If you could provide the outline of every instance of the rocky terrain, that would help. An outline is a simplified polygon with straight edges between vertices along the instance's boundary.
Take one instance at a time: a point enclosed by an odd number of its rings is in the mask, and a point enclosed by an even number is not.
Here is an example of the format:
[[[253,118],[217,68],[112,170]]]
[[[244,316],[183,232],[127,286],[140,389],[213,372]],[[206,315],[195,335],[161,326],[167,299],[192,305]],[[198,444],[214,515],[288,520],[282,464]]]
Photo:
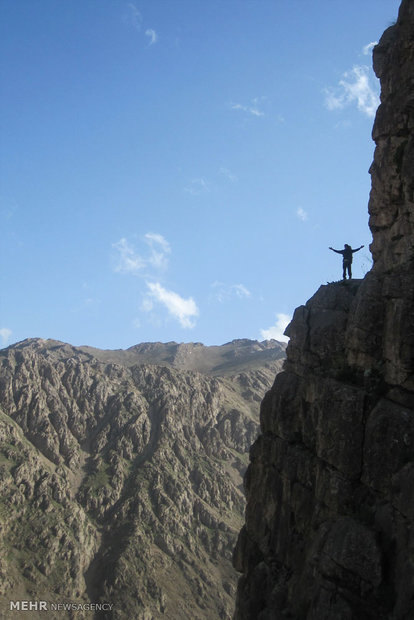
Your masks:
[[[272,341],[261,343],[245,340],[235,341],[219,347],[205,347],[199,344],[153,343],[142,344],[125,351],[101,351],[87,347],[75,347],[53,340],[28,340],[0,351],[0,524],[1,532],[0,589],[2,618],[18,618],[22,612],[10,611],[10,601],[47,601],[49,618],[71,618],[75,612],[53,609],[50,605],[104,603],[113,607],[99,614],[86,609],[76,612],[76,618],[195,619],[232,618],[237,578],[230,559],[246,507],[241,484],[250,446],[258,434],[258,412],[260,400],[271,385],[285,358],[285,345]],[[44,617],[45,611],[30,611],[30,617]]]
[[[287,364],[261,405],[261,435],[253,445],[245,481],[248,502],[245,525],[239,535],[233,563],[242,574],[238,587],[236,620],[369,620],[409,620],[414,618],[414,215],[414,1],[403,0],[397,22],[384,33],[373,54],[375,72],[381,81],[381,100],[372,134],[377,145],[371,170],[372,188],[369,204],[373,268],[362,281],[355,280],[322,286],[305,305],[297,309],[288,331]]]

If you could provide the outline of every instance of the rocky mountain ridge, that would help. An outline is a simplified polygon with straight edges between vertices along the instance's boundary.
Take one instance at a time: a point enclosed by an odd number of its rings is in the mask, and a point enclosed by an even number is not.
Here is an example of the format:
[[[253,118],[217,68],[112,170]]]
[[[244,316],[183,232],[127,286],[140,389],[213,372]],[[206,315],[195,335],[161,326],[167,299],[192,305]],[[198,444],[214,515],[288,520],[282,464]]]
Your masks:
[[[279,375],[261,405],[261,434],[250,450],[250,464],[245,477],[247,500],[246,520],[234,554],[234,564],[240,572],[235,620],[371,620],[409,620],[414,618],[414,322],[414,82],[414,1],[402,0],[397,23],[386,31],[373,51],[374,68],[381,81],[381,99],[372,134],[377,145],[371,170],[372,184],[369,206],[374,266],[363,280],[323,285],[305,305],[298,308],[287,331],[290,337],[285,368]]]
[[[214,348],[203,365],[208,374],[181,368],[196,357],[197,368],[202,362],[203,345],[140,345],[127,352],[103,352],[50,340],[30,339],[0,351],[0,482],[2,489],[0,504],[1,547],[0,552],[0,592],[3,617],[17,617],[10,609],[10,600],[38,600],[83,605],[102,602],[112,605],[103,618],[232,618],[237,579],[230,559],[246,505],[240,483],[247,463],[247,452],[258,431],[258,404],[284,362],[284,344],[238,341]],[[48,616],[58,618],[71,617],[70,612],[48,610]],[[98,612],[78,611],[76,617],[100,617]],[[151,363],[171,355],[175,354],[171,362]],[[217,366],[226,366],[222,377],[218,375]]]
[[[247,339],[237,339],[223,345],[215,346],[206,346],[201,343],[178,343],[174,342],[164,343],[142,343],[134,346],[124,351],[101,351],[88,347],[80,347],[83,351],[90,352],[102,361],[111,361],[127,365],[142,363],[161,364],[213,375],[234,374],[241,371],[244,365],[250,370],[255,367],[262,367],[266,362],[284,359],[286,345],[273,340],[268,340],[260,342]]]

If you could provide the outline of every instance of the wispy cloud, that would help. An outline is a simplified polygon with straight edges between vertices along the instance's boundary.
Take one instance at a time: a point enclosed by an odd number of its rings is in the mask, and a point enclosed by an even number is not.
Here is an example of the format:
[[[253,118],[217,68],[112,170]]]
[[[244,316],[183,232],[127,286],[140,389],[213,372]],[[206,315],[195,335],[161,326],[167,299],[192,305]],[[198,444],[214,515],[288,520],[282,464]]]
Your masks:
[[[220,303],[223,303],[235,297],[239,299],[245,299],[251,297],[251,292],[242,284],[236,284],[228,285],[220,281],[216,281],[211,284],[212,291],[212,295],[210,297],[211,301],[216,301]]]
[[[221,167],[219,171],[220,175],[221,175],[228,179],[231,183],[235,183],[239,180],[238,179],[237,175],[232,172],[228,169],[224,167]]]
[[[7,328],[0,328],[0,340],[2,344],[2,345],[6,345],[9,341],[11,337],[13,331]]]
[[[368,66],[362,65],[360,66],[355,66],[349,71],[345,72],[337,87],[325,89],[325,104],[328,110],[341,110],[352,104],[356,104],[358,109],[369,117],[373,117],[379,104],[378,88],[370,82],[370,70]]]
[[[192,195],[199,195],[210,191],[210,187],[208,181],[202,177],[192,179],[184,189],[184,191]]]
[[[262,104],[267,99],[264,97],[255,97],[249,104],[233,103],[229,104],[231,109],[237,111],[241,111],[249,115],[257,117],[264,117],[265,113],[262,108]]]
[[[177,293],[162,286],[158,279],[162,277],[167,269],[171,252],[170,243],[160,233],[148,232],[139,240],[133,243],[124,237],[112,245],[115,254],[114,267],[115,272],[138,276],[140,280],[145,282],[146,287],[140,307],[141,312],[152,313],[149,318],[151,322],[160,326],[161,320],[153,310],[156,304],[160,304],[165,307],[170,315],[179,322],[183,328],[194,328],[195,320],[199,313],[198,307],[192,297],[184,298]],[[133,324],[136,327],[142,324],[137,316]]]
[[[186,299],[175,292],[165,288],[158,282],[147,282],[148,291],[148,295],[144,300],[144,304],[141,308],[147,311],[152,310],[153,304],[153,300],[162,304],[167,310],[170,315],[179,322],[182,327],[190,329],[194,328],[195,324],[195,319],[199,314],[199,310],[192,296]]]
[[[169,259],[168,256],[171,252],[170,246],[168,242],[161,234],[155,233],[146,233],[145,240],[150,249],[150,254],[148,258],[148,263],[157,269],[167,269]]]
[[[276,316],[276,323],[272,326],[267,329],[262,329],[260,332],[262,338],[266,340],[274,339],[278,341],[284,342],[288,342],[289,338],[284,335],[284,331],[291,320],[291,316],[283,313],[277,313]]]
[[[149,36],[149,41],[148,45],[150,46],[155,44],[158,40],[158,36],[154,29],[150,28],[145,31],[145,34],[148,38]]]
[[[237,297],[242,298],[250,297],[251,295],[250,291],[242,284],[236,284],[231,286],[232,289],[235,293]]]
[[[371,42],[363,47],[362,52],[365,55],[370,55],[373,49],[378,43],[378,41],[373,41],[375,42]]]
[[[125,7],[123,15],[123,21],[126,26],[133,29],[138,33],[140,33],[140,37],[143,39],[144,33],[148,40],[148,48],[158,42],[159,38],[157,32],[152,28],[146,28],[143,35],[143,26],[144,20],[143,16],[135,4],[130,1]]]
[[[304,222],[308,220],[308,215],[306,211],[301,207],[299,207],[296,212],[297,217],[302,221]]]
[[[138,9],[132,2],[127,4],[125,13],[124,14],[124,22],[128,25],[133,28],[138,32],[141,30],[143,19],[142,15]]]
[[[146,264],[145,260],[140,256],[126,238],[122,238],[111,246],[118,252],[117,261],[114,269],[116,272],[125,273],[136,275],[142,271]]]
[[[255,107],[247,106],[240,104],[234,104],[230,107],[234,110],[241,110],[245,112],[250,113],[251,115],[260,117],[266,115],[262,111]]]
[[[211,181],[202,176],[196,177],[188,181],[184,188],[184,192],[193,196],[199,196],[214,191],[216,186],[215,184],[219,178],[224,179],[233,184],[237,183],[239,179],[238,176],[229,169],[223,166],[221,166]]]
[[[125,238],[121,238],[118,242],[111,244],[115,251],[115,264],[114,271],[121,273],[127,273],[133,275],[148,276],[148,270],[150,269],[158,271],[165,270],[168,265],[169,258],[168,256],[171,252],[170,246],[168,242],[161,234],[155,233],[146,233],[143,238],[142,249],[140,253],[133,244]]]

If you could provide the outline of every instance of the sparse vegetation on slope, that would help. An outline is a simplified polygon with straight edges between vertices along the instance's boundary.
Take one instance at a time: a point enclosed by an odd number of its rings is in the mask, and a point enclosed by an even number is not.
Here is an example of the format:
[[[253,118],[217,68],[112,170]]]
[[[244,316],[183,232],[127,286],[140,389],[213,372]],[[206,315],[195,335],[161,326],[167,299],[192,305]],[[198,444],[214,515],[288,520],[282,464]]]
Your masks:
[[[121,351],[116,353],[117,362],[107,360],[111,353],[76,348],[57,342],[32,340],[0,352],[0,394],[3,405],[1,466],[3,491],[0,518],[4,534],[1,591],[6,618],[10,599],[112,603],[113,609],[104,613],[107,618],[231,618],[234,605],[236,578],[231,561],[236,534],[243,520],[244,498],[241,486],[248,450],[258,431],[258,404],[283,362],[284,346],[244,342],[226,345],[223,353],[218,346],[203,367],[209,372],[202,374],[189,369],[192,345],[181,346],[179,369],[173,363],[145,364],[126,353],[124,365]],[[233,372],[218,377],[216,367],[229,364]],[[162,359],[167,349],[157,344],[157,353]],[[197,348],[197,366],[201,365],[200,344]],[[251,357],[253,370],[248,368]]]

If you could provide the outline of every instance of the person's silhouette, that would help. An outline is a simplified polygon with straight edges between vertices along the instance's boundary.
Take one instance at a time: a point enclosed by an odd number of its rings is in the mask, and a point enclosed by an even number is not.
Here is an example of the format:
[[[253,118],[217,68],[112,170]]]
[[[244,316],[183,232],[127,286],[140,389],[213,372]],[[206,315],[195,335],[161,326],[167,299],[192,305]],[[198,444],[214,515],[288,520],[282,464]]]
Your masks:
[[[352,277],[352,271],[351,267],[353,258],[353,253],[358,251],[364,247],[362,244],[359,248],[353,249],[349,244],[345,244],[343,250],[337,250],[331,247],[329,249],[337,253],[342,254],[343,258],[343,279],[346,280],[346,271],[350,280]]]

